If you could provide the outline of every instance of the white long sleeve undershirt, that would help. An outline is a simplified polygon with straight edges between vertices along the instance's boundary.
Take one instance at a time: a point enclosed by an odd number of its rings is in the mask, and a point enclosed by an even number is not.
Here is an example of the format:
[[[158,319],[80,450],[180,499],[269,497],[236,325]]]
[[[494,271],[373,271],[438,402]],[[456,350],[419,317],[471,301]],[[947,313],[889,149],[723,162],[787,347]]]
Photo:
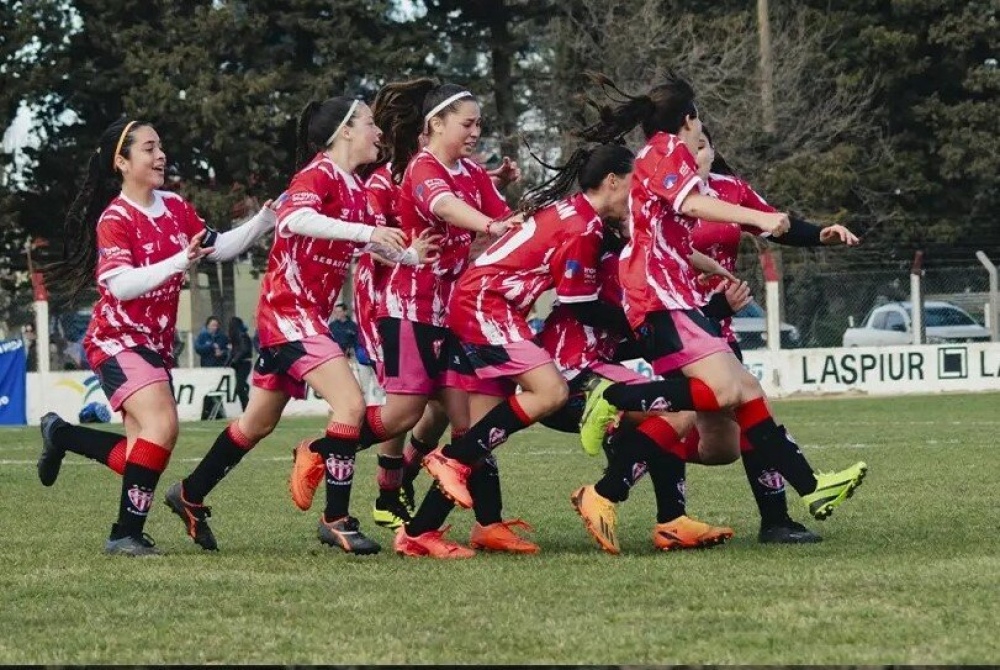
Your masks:
[[[214,261],[226,261],[231,260],[246,252],[263,234],[273,230],[277,218],[275,212],[268,207],[263,207],[252,219],[234,229],[218,234],[213,244],[215,250],[205,258]]]

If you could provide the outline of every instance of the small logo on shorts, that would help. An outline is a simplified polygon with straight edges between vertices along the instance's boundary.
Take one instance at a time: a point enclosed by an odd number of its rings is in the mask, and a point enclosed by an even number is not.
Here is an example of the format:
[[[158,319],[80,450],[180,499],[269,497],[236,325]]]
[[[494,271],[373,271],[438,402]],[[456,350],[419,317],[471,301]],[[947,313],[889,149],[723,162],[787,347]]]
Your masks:
[[[353,478],[354,468],[354,459],[347,459],[339,458],[334,455],[330,455],[325,462],[327,471],[332,479],[336,482],[348,482]]]
[[[784,490],[785,482],[784,478],[777,471],[771,470],[766,470],[758,478],[758,482],[765,487],[776,492]]]
[[[142,514],[147,513],[152,503],[153,497],[153,493],[142,489],[135,485],[129,489],[127,495],[129,500],[136,511]]]
[[[669,411],[671,406],[670,402],[665,397],[657,397],[650,403],[647,405],[643,400],[643,411],[650,412]]]
[[[489,448],[493,448],[507,440],[507,432],[501,428],[494,428],[490,430],[488,438],[489,442]]]

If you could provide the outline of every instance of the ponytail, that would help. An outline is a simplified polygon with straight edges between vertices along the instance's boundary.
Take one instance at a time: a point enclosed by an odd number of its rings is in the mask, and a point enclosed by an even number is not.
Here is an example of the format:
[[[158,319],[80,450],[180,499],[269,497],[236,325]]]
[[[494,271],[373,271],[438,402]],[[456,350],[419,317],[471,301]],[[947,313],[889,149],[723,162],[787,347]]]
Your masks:
[[[534,154],[531,155],[546,168],[556,171],[556,175],[542,184],[526,192],[519,203],[519,208],[528,216],[542,208],[566,196],[578,184],[580,189],[585,191],[597,188],[609,174],[624,176],[634,170],[634,154],[622,144],[610,143],[575,150],[565,165],[558,167],[547,165]]]
[[[377,163],[381,165],[387,162],[392,162],[392,176],[395,183],[400,183],[409,161],[419,151],[419,138],[424,129],[423,105],[429,94],[440,86],[437,80],[430,78],[421,78],[407,81],[388,83],[380,89],[373,103],[373,114],[375,123],[383,133],[382,145]]]

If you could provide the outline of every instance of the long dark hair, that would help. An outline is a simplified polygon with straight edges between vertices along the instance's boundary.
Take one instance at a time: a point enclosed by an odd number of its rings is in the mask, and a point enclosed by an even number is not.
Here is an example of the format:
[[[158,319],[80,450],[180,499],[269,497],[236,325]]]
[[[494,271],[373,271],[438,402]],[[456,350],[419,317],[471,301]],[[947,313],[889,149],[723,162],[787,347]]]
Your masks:
[[[606,75],[589,72],[585,75],[601,89],[606,101],[599,101],[591,97],[585,97],[584,102],[597,110],[599,117],[598,121],[572,134],[587,141],[604,143],[620,141],[636,127],[641,127],[647,140],[658,132],[677,133],[684,124],[687,117],[697,118],[698,112],[695,103],[695,94],[692,85],[675,73],[668,71],[663,81],[642,95],[631,95],[624,92]]]
[[[97,222],[111,201],[121,192],[122,178],[115,165],[117,154],[129,159],[136,130],[146,126],[153,127],[147,122],[122,116],[103,131],[97,148],[89,160],[85,179],[64,220],[64,233],[65,245],[63,259],[42,269],[47,281],[54,287],[64,287],[67,291],[67,302],[72,304],[83,290],[92,284],[97,261]]]
[[[736,172],[733,170],[725,159],[715,148],[715,144],[707,127],[703,125],[702,130],[708,143],[712,148],[714,152],[714,158],[709,170],[713,173],[723,175],[736,176]]]
[[[356,99],[349,96],[336,96],[320,102],[314,100],[307,103],[301,112],[297,127],[296,142],[296,169],[300,169],[321,149],[326,148],[332,135],[344,119]],[[345,125],[352,126],[354,114]]]
[[[391,160],[393,179],[399,184],[408,164],[419,148],[419,137],[424,129],[427,114],[448,98],[466,91],[464,87],[451,83],[440,84],[433,78],[420,78],[411,80],[386,84],[379,92],[374,103],[375,122],[383,132],[383,144],[388,150],[383,160]],[[457,111],[459,103],[477,100],[470,94],[455,101],[436,112],[433,117],[444,117]]]
[[[526,192],[519,202],[519,209],[528,215],[562,198],[570,192],[577,183],[582,191],[597,188],[610,173],[623,176],[633,171],[635,157],[631,150],[619,143],[609,143],[588,147],[582,147],[575,150],[567,162],[562,167],[554,167],[546,164],[533,154],[534,158],[547,168],[556,171],[556,175],[540,185]]]

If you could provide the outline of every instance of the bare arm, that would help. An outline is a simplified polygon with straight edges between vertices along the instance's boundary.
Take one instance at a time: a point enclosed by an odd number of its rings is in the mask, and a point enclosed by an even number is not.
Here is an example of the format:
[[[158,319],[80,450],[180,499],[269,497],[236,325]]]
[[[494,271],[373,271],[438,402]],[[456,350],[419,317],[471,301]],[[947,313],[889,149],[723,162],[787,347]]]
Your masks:
[[[760,211],[724,202],[716,198],[692,191],[685,197],[679,208],[680,213],[690,217],[712,221],[724,221],[748,225],[756,227],[775,236],[779,236],[788,230],[790,223],[787,214],[778,212],[772,213]]]

